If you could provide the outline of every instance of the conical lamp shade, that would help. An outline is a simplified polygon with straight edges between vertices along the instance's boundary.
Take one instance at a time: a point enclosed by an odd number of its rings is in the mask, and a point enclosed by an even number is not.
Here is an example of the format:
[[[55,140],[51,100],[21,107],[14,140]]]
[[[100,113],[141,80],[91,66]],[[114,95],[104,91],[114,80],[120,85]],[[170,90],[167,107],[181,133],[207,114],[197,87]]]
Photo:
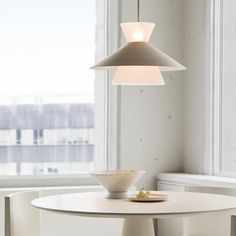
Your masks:
[[[155,24],[147,22],[129,22],[127,23],[122,23],[121,27],[128,43],[109,56],[102,60],[98,63],[91,67],[92,69],[111,70],[115,70],[113,84],[128,85],[163,85],[164,81],[160,72],[163,71],[176,71],[185,70],[186,68],[166,54],[159,49],[148,43],[149,39],[154,28]]]
[[[144,22],[127,22],[120,24],[120,25],[125,36],[127,42],[148,42],[154,29],[155,25],[154,23]]]
[[[116,69],[113,79],[112,83],[118,85],[122,84],[123,85],[165,85],[165,83],[163,79],[160,71],[158,67],[148,66],[121,66]]]
[[[182,70],[186,69],[186,68],[157,48],[150,44],[145,42],[130,42],[109,56],[92,67],[90,68],[97,69],[108,70],[112,70],[119,66],[158,66],[160,69],[160,71],[175,71]]]

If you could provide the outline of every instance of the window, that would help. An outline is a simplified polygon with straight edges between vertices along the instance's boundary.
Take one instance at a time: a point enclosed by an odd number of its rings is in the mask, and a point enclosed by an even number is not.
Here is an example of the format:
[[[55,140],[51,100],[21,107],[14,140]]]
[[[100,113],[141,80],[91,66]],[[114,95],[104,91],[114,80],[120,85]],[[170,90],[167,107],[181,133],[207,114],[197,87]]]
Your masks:
[[[224,1],[216,0],[215,5],[215,64],[214,103],[214,121],[215,125],[214,132],[214,146],[215,168],[216,174],[227,176],[236,176],[236,92],[236,74],[235,69],[236,41],[236,18],[234,9],[236,8],[236,2],[232,0]]]
[[[105,73],[92,71],[88,68],[95,63],[95,58],[103,57],[107,49],[106,33],[107,5],[105,0],[93,0],[85,1],[65,0],[57,2],[51,0],[33,1],[19,0],[1,0],[0,5],[0,73],[1,82],[0,91],[0,175],[41,175],[86,173],[94,169],[102,169],[106,168],[107,132],[107,82]]]

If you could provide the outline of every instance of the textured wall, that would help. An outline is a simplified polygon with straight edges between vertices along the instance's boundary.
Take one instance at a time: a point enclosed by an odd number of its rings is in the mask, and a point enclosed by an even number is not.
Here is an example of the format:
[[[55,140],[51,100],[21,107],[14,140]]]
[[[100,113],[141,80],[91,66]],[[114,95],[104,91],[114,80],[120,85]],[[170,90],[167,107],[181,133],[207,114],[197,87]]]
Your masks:
[[[121,168],[143,169],[148,172],[143,178],[139,185],[154,189],[156,176],[158,172],[178,171],[182,170],[183,144],[183,81],[184,72],[176,72],[163,75],[167,86],[137,87],[128,87],[123,86],[121,89],[121,109],[120,122],[121,128],[120,133],[121,137],[120,144],[120,160]],[[155,22],[156,26],[153,34],[151,40],[153,44],[183,64],[183,26],[184,22],[183,13],[183,0],[146,0],[141,2],[141,20]],[[122,21],[135,21],[136,7],[136,0],[123,1],[121,15]]]
[[[188,69],[185,73],[184,90],[184,171],[190,173],[194,173],[198,174],[209,173],[208,162],[211,158],[211,145],[210,147],[211,139],[211,98],[211,67],[210,58],[211,54],[210,39],[211,30],[210,26],[211,12],[211,0],[184,0],[184,15],[185,21],[184,30],[185,28],[184,37],[184,60],[185,64]]]

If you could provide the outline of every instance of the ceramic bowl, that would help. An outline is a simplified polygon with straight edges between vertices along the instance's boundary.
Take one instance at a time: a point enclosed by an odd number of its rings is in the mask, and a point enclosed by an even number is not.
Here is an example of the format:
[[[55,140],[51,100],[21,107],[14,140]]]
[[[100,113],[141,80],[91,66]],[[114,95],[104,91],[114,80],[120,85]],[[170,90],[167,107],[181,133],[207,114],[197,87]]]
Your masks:
[[[143,171],[129,170],[108,170],[106,171],[97,171],[90,173],[108,192],[107,198],[111,199],[115,199],[126,198],[127,196],[127,192],[141,177],[143,175],[147,172]]]

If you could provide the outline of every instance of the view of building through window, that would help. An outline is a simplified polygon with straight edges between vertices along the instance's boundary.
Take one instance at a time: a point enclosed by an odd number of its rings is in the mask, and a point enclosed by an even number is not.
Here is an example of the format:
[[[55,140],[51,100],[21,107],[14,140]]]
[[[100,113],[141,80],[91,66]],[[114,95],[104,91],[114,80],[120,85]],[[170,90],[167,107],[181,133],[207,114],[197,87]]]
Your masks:
[[[30,174],[71,173],[76,173],[93,169],[94,145],[94,103],[57,103],[53,104],[29,104],[7,105],[0,105],[1,120],[0,125],[0,155],[1,159],[0,166],[0,173],[5,175],[10,174]]]
[[[1,17],[0,26],[0,61],[1,65],[0,76],[1,80],[0,95],[0,175],[72,174],[90,171],[94,169],[94,126],[95,122],[94,73],[88,68],[95,62],[96,26],[96,0],[85,1],[65,0],[56,3],[52,0],[38,1],[34,0],[30,1],[22,0],[18,1],[10,0],[2,0],[0,4],[0,13]]]

